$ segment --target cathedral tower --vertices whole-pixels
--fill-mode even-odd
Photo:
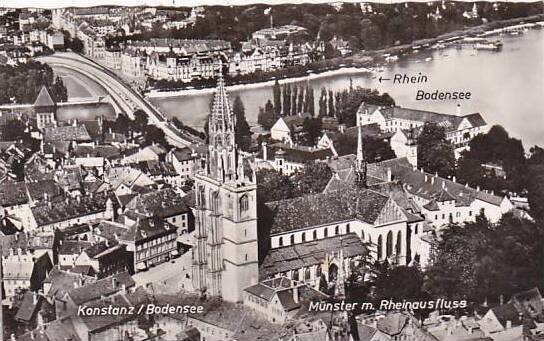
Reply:
[[[247,170],[236,146],[235,135],[236,120],[231,108],[222,75],[218,75],[218,82],[209,119],[209,144],[207,157],[204,168],[195,175],[195,246],[193,250],[193,287],[203,295],[222,297],[225,301],[237,302],[242,300],[242,290],[258,282],[258,249],[257,236],[256,181],[254,171]]]

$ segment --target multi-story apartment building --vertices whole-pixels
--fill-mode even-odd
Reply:
[[[160,79],[176,81],[189,82],[195,79],[209,79],[214,77],[219,64],[213,56],[208,55],[200,56],[196,54],[188,55],[177,55],[173,53],[161,53],[153,52],[147,58],[146,68],[148,76],[154,79]]]

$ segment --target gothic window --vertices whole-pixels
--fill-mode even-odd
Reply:
[[[415,234],[418,234],[418,224],[415,224]]]
[[[204,186],[201,186],[199,189],[200,205],[205,207],[206,205],[205,194],[205,190]]]
[[[211,207],[212,211],[217,213],[219,210],[219,204],[220,206],[219,199],[219,193],[216,191],[211,193]]]
[[[350,223],[346,224],[346,233],[350,233],[350,224],[348,224]]]
[[[313,232],[313,238],[314,240],[317,239],[317,232],[315,229]]]
[[[293,270],[292,275],[292,280],[298,281],[299,279],[299,271],[297,270]]]
[[[295,244],[295,236],[292,234],[290,237],[290,243],[291,245]]]
[[[401,231],[398,231],[397,236],[395,252],[398,257],[401,253],[401,248],[402,236]]]
[[[249,209],[249,199],[247,195],[243,195],[240,199],[240,204],[239,202],[240,208],[240,215],[243,216]]]
[[[322,273],[321,264],[318,264],[316,267],[316,277],[320,277]]]
[[[335,227],[335,235],[338,235],[339,233],[339,227],[337,224]]]
[[[302,242],[305,242],[306,240],[306,234],[307,233],[303,232],[301,238],[302,238]]]
[[[378,238],[377,249],[377,254],[378,260],[382,258],[382,237],[381,234]]]
[[[328,237],[328,228],[325,228],[324,231],[324,237]]]
[[[387,235],[386,244],[386,257],[390,257],[392,255],[393,251],[393,235],[391,231],[389,231]]]
[[[310,269],[309,267],[305,269],[305,274],[304,278],[306,281],[310,280]]]
[[[365,234],[364,236],[364,231],[361,231],[361,240],[365,241],[364,240]]]
[[[279,246],[283,246],[283,237],[279,237],[278,242]]]

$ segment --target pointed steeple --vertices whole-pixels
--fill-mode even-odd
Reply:
[[[359,124],[358,128],[357,155],[355,168],[356,174],[356,184],[360,187],[366,187],[367,181],[367,166],[366,161],[364,156],[363,145],[363,139],[362,126]]]
[[[224,181],[235,180],[237,166],[236,161],[235,128],[235,119],[227,93],[222,73],[222,64],[220,61],[219,66],[219,70],[217,78],[217,87],[214,95],[211,112],[209,118],[209,146],[208,151],[209,155],[208,159],[209,165],[209,175],[217,180]]]

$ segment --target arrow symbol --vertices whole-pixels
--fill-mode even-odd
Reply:
[[[387,80],[391,80],[392,79],[385,78],[384,79],[381,75],[379,79],[378,79],[380,83],[383,81]]]

